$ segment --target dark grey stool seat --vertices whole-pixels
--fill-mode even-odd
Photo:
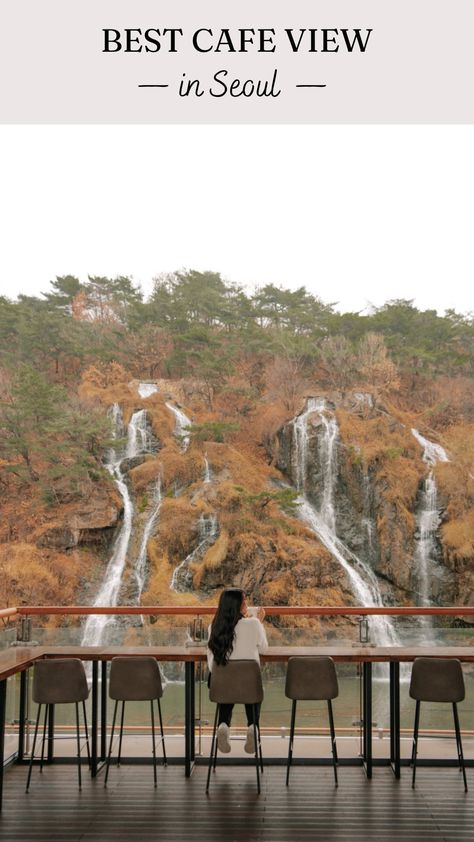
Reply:
[[[260,771],[263,771],[263,762],[260,729],[257,705],[263,701],[264,696],[260,665],[254,660],[231,660],[225,665],[213,665],[211,675],[209,697],[212,702],[216,703],[216,708],[207,779],[206,794],[209,790],[211,770],[216,768],[217,758],[217,740],[216,735],[220,704],[241,704],[253,706],[253,721],[255,752],[255,761],[257,780],[257,790],[260,795]]]
[[[465,689],[462,668],[460,661],[456,659],[436,658],[425,658],[421,657],[415,659],[412,670],[409,694],[416,701],[412,756],[411,761],[413,766],[412,787],[415,787],[416,768],[418,748],[418,737],[421,702],[452,703],[458,759],[460,770],[462,771],[465,791],[468,791],[457,707],[457,703],[463,701],[465,697]]]
[[[26,788],[28,792],[30,783],[42,706],[45,705],[40,772],[43,768],[47,721],[53,722],[54,704],[75,704],[76,714],[76,731],[79,789],[82,785],[81,772],[79,717],[79,703],[82,703],[88,759],[90,764],[90,753],[85,702],[89,694],[86,676],[82,661],[74,658],[67,659],[41,660],[35,663],[32,696],[34,702],[38,703],[38,708]]]
[[[161,740],[163,755],[163,764],[166,765],[167,761],[164,737],[162,716],[160,700],[163,694],[160,672],[156,659],[152,657],[114,657],[111,662],[109,686],[109,695],[115,702],[112,727],[104,786],[106,786],[108,779],[117,712],[119,700],[122,703],[118,755],[117,763],[120,764],[123,734],[125,703],[133,701],[150,701],[154,781],[155,788],[157,786],[155,724],[153,702],[157,701],[160,725]]]
[[[332,706],[332,700],[338,696],[338,682],[333,660],[329,657],[323,657],[301,656],[302,657],[291,657],[288,661],[285,690],[286,697],[293,700],[292,707],[289,746],[287,765],[286,785],[289,786],[289,778],[293,755],[293,750],[296,714],[297,701],[307,700],[316,701],[327,700],[335,783],[338,787],[337,766],[338,760]]]

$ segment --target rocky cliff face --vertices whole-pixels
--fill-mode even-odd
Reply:
[[[68,550],[85,544],[97,548],[108,548],[120,518],[122,506],[119,497],[109,485],[96,488],[87,500],[83,500],[72,511],[63,513],[63,518],[45,524],[38,528],[32,535],[35,544],[39,547],[55,548],[61,550]]]
[[[327,413],[337,416],[339,424],[335,447],[334,509],[336,534],[353,554],[369,565],[377,575],[384,601],[420,604],[419,575],[416,562],[417,542],[420,537],[416,518],[422,504],[422,487],[427,471],[409,430],[368,401],[360,402],[351,396],[341,404],[326,400]],[[306,496],[318,511],[322,508],[325,465],[321,438],[326,433],[320,418],[317,413],[309,416],[307,424],[307,447]],[[450,603],[459,592],[456,576],[444,560],[441,529],[433,541],[434,549],[431,555],[429,600],[436,604]],[[298,481],[298,455],[293,422],[289,422],[278,433],[277,467],[296,485]],[[441,495],[439,504],[442,510],[446,502]]]
[[[341,605],[360,602],[349,571],[299,514],[286,511],[271,494],[288,483],[301,489],[301,442],[295,441],[295,424],[278,422],[272,429],[279,428],[272,447],[264,420],[265,406],[256,404],[252,415],[239,415],[240,430],[224,441],[192,437],[186,448],[176,435],[175,418],[166,403],[184,391],[166,383],[166,390],[146,399],[150,451],[121,460],[122,471],[133,502],[134,514],[129,549],[119,600],[132,604],[138,597],[133,567],[143,555],[144,584],[139,596],[143,604],[215,603],[216,591],[228,585],[242,586],[256,604]],[[306,425],[304,494],[316,513],[327,507],[327,453],[322,446],[329,417],[334,422],[332,498],[335,536],[344,544],[347,565],[357,568],[357,559],[374,574],[383,603],[420,604],[420,573],[416,563],[419,540],[419,514],[427,471],[419,444],[406,424],[367,395],[348,395],[343,402],[333,394],[324,394],[325,414],[309,412]],[[89,496],[70,504],[42,509],[33,495],[7,510],[4,500],[0,530],[0,582],[24,583],[24,569],[33,570],[28,589],[15,585],[2,596],[3,602],[93,602],[124,520],[123,502],[112,481],[103,479],[92,486]],[[441,518],[430,559],[429,600],[434,603],[470,604],[474,595],[472,505],[468,507],[472,467],[464,467],[455,456],[449,463],[434,467]],[[136,384],[122,384],[105,389],[96,388],[93,397],[107,407],[119,402],[126,425],[143,404],[137,397]],[[186,412],[198,422],[235,418],[223,410],[210,415],[192,390],[187,392]],[[214,517],[216,521],[215,539],[195,554],[200,541],[199,523]],[[175,569],[185,560],[187,589],[175,591],[170,587]],[[162,499],[159,514],[154,520],[156,483],[160,478]]]

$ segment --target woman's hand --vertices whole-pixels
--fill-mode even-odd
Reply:
[[[263,607],[259,607],[257,611],[257,617],[261,622],[264,620],[265,616],[265,610]]]

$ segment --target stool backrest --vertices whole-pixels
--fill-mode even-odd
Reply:
[[[149,701],[160,698],[163,694],[161,678],[158,663],[154,657],[126,657],[113,657],[111,664],[109,686],[109,694],[112,699],[122,701]]]
[[[288,698],[295,700],[330,700],[338,697],[338,682],[335,667],[332,658],[324,656],[319,657],[307,656],[291,657],[288,662],[286,678],[285,693]]]
[[[256,704],[262,702],[264,697],[260,666],[255,660],[230,660],[225,666],[213,664],[211,676],[209,697],[211,701],[220,704]]]
[[[33,701],[39,704],[56,704],[80,702],[86,700],[89,693],[85,671],[81,660],[73,658],[68,659],[40,660],[35,663],[32,695]]]
[[[438,658],[427,658],[421,657],[414,660],[409,691],[410,697],[418,701],[435,702],[461,702],[465,697],[465,689],[462,669],[460,661],[456,659]]]

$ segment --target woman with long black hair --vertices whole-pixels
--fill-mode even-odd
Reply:
[[[265,651],[268,646],[265,630],[262,624],[265,614],[264,608],[258,608],[255,616],[250,614],[243,589],[235,588],[227,588],[221,594],[217,610],[209,630],[207,657],[209,669],[212,674],[213,664],[226,665],[229,660],[238,660],[249,659],[259,661],[259,653]],[[217,735],[217,745],[219,750],[224,753],[230,752],[230,727],[233,708],[233,704],[222,704],[219,708],[219,719]],[[253,720],[253,705],[246,705],[248,730],[244,750],[252,755],[255,751]],[[260,705],[257,706],[257,719],[260,712]]]

